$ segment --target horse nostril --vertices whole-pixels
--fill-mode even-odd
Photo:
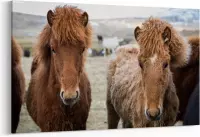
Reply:
[[[61,98],[64,98],[64,91],[61,91]]]
[[[146,112],[147,116],[150,117],[149,109],[147,109]]]
[[[161,112],[160,113],[160,109],[158,109],[158,113],[157,116],[159,116]]]
[[[76,93],[76,97],[77,99],[79,95],[79,91],[77,89]]]

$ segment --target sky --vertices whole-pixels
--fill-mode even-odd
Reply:
[[[79,6],[77,7],[85,11],[89,14],[90,19],[106,19],[117,18],[136,17],[143,17],[156,16],[161,14],[167,10],[167,8],[157,8],[143,7],[123,6],[106,5],[102,5],[82,4],[64,3],[46,2],[39,2],[21,1],[14,1],[13,4],[13,12],[19,12],[24,13],[37,15],[41,15],[46,16],[47,12],[51,9],[53,10],[56,6],[60,5],[64,5],[69,4],[75,6]]]

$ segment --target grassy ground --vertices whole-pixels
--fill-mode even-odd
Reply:
[[[92,103],[87,124],[87,130],[107,129],[107,114],[105,100],[106,102],[106,70],[109,57],[89,57],[87,60],[86,66],[86,70],[88,73],[89,79],[91,83],[92,91]],[[20,122],[17,131],[19,133],[36,132],[40,132],[40,131],[39,127],[35,124],[29,115],[26,108],[25,104],[24,104],[21,111],[20,118]],[[27,88],[31,77],[30,76],[30,70],[32,59],[33,58],[23,58],[23,69],[25,74],[26,80],[26,86]]]

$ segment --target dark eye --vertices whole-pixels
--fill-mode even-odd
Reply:
[[[81,55],[85,50],[85,48],[83,48],[81,52]]]
[[[139,60],[139,65],[141,68],[142,69],[143,69],[143,65]]]
[[[168,67],[168,63],[166,61],[163,65],[163,67],[164,69]]]
[[[55,54],[56,53],[54,49],[52,49],[52,52]]]

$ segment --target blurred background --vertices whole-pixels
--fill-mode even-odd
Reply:
[[[87,130],[107,129],[107,117],[105,101],[106,99],[106,74],[107,64],[110,58],[114,55],[114,51],[117,47],[129,44],[133,45],[137,43],[134,38],[134,28],[139,25],[151,16],[154,17],[158,17],[171,23],[180,34],[185,38],[192,35],[199,35],[200,14],[198,9],[185,9],[163,8],[142,7],[124,6],[98,5],[80,4],[76,4],[41,2],[13,1],[12,26],[12,32],[18,43],[22,46],[24,53],[22,60],[23,69],[25,73],[26,81],[26,88],[27,88],[31,77],[30,70],[32,59],[32,50],[37,40],[38,36],[46,23],[46,15],[49,9],[53,10],[56,6],[69,5],[76,6],[84,11],[88,12],[90,23],[93,29],[92,44],[92,48],[88,50],[88,57],[86,67],[91,84],[92,90],[92,103],[87,125]],[[39,132],[40,130],[32,120],[27,112],[25,103],[20,114],[20,122],[17,132],[21,133],[34,132]]]

